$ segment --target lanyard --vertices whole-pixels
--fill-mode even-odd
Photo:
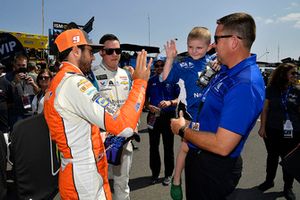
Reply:
[[[206,98],[208,94],[208,93],[211,89],[212,88],[214,87],[225,80],[227,77],[228,79],[228,75],[225,76],[218,80],[219,76],[220,78],[221,73],[219,74],[217,74],[212,81],[211,84],[209,84],[207,88],[203,89],[205,90],[203,94],[202,96],[201,94],[201,99],[200,104],[198,109],[197,120],[199,122],[200,113],[206,100]]]
[[[93,71],[90,71],[90,72],[86,77],[91,81],[93,85],[97,90],[98,91],[99,91],[99,87],[96,79],[94,75]]]
[[[289,86],[286,92],[281,93],[281,103],[284,109],[286,120],[289,120],[288,110],[287,107],[287,103],[289,94],[291,87]]]

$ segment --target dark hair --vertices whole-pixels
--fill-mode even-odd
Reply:
[[[78,29],[79,28],[77,24],[74,22],[69,22],[71,23],[67,24],[66,30],[73,29]]]
[[[106,34],[102,36],[99,41],[99,44],[104,44],[106,41],[111,40],[115,40],[119,41],[119,39],[117,38],[118,37],[112,34]]]
[[[255,40],[256,36],[256,27],[255,22],[251,15],[250,15],[246,13],[234,13],[229,15],[228,15],[221,18],[217,20],[217,24],[219,25],[223,25],[223,29],[226,33],[227,34],[236,34],[240,37],[241,37],[245,47],[250,50],[252,45]]]
[[[52,73],[49,69],[45,68],[46,69],[41,69],[38,75],[37,76],[36,82],[39,87],[41,87],[39,83],[39,81],[41,78],[42,74],[47,73],[48,73],[48,74],[50,77],[51,80],[53,76],[52,77]]]
[[[66,59],[71,51],[72,51],[72,48],[69,48],[61,52],[58,52],[58,56],[57,56],[59,61],[62,62],[62,61],[66,61]]]
[[[67,57],[72,50],[73,47],[69,48],[61,52],[59,52],[58,56],[58,60],[61,61],[59,62],[66,61]],[[83,51],[84,51],[84,47],[87,45],[78,45],[77,47],[81,49]]]
[[[273,86],[277,87],[281,90],[284,90],[289,80],[288,81],[287,75],[290,70],[295,68],[296,70],[297,68],[297,66],[295,64],[291,63],[281,63],[271,74],[271,76],[268,83],[268,86]]]
[[[14,56],[14,60],[13,61],[15,65],[16,63],[16,61],[20,59],[24,59],[28,61],[28,57],[26,55],[22,54],[17,54]]]

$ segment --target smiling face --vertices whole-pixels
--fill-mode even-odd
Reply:
[[[47,72],[43,72],[45,73],[41,73],[41,74],[38,78],[38,84],[43,91],[45,91],[50,83],[51,79],[51,77],[49,73]]]
[[[204,57],[208,50],[209,46],[209,43],[208,45],[207,41],[199,39],[189,39],[187,45],[188,52],[191,57],[195,60],[197,60],[203,57]]]
[[[159,75],[160,74],[163,72],[164,62],[160,60],[159,60],[155,63],[154,67],[155,71],[155,73]]]

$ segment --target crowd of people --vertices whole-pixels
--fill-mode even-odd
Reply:
[[[246,13],[232,13],[217,20],[217,26],[212,40],[210,31],[205,27],[193,27],[187,37],[187,57],[178,58],[175,40],[168,41],[165,46],[166,58],[147,61],[147,52],[143,50],[137,54],[135,70],[129,66],[123,68],[119,66],[122,51],[118,37],[113,34],[106,34],[101,37],[98,44],[92,43],[84,31],[73,26],[59,35],[55,41],[58,51],[57,61],[61,65],[55,74],[47,68],[41,69],[32,61],[22,54],[15,55],[12,64],[12,70],[6,71],[4,65],[0,64],[0,132],[9,133],[17,121],[42,113],[45,117],[51,136],[58,146],[61,157],[61,168],[59,174],[59,191],[62,199],[99,199],[130,200],[129,181],[133,155],[132,141],[128,142],[128,138],[137,138],[139,118],[144,108],[149,110],[147,121],[149,137],[149,160],[151,172],[151,184],[157,184],[162,165],[159,150],[160,138],[162,134],[164,157],[164,178],[162,184],[170,187],[171,199],[180,200],[185,196],[187,200],[199,199],[216,200],[225,199],[236,187],[242,174],[242,161],[241,154],[246,141],[259,116],[261,116],[261,125],[258,133],[264,140],[268,155],[265,182],[259,185],[258,189],[264,192],[273,186],[279,159],[286,155],[300,143],[300,89],[294,86],[297,81],[297,66],[289,63],[283,63],[272,73],[266,86],[256,61],[256,55],[250,53],[256,37],[256,26],[253,17]],[[120,155],[118,164],[111,163],[106,154],[110,149],[105,146],[106,141],[113,138],[122,143],[118,150]],[[287,171],[283,170],[284,188],[285,199],[296,199],[292,189],[294,177]],[[174,154],[174,138],[178,134],[182,140],[176,160]],[[97,52],[103,60],[98,66],[91,66]],[[185,194],[183,194],[181,175],[184,169],[185,175]],[[108,175],[113,177],[113,195],[109,186]],[[212,47],[216,50],[217,59],[207,53]],[[152,62],[154,67],[154,75],[150,77]],[[5,179],[5,175],[1,174],[1,179]]]

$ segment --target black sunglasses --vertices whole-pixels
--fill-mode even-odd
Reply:
[[[293,72],[290,74],[294,76],[298,75],[298,72]]]
[[[39,80],[49,80],[51,78],[48,76],[41,76],[40,75]]]
[[[223,38],[229,38],[234,36],[236,35],[223,35],[219,36],[215,35],[214,37],[214,41],[216,45],[218,43],[218,39]],[[238,37],[236,38],[243,39],[243,38],[239,36],[235,36]]]
[[[160,67],[164,67],[164,64],[155,64],[154,67],[156,68]]]
[[[120,55],[122,52],[121,48],[106,48],[104,49],[103,49],[107,55],[112,55],[114,52],[118,55]]]

